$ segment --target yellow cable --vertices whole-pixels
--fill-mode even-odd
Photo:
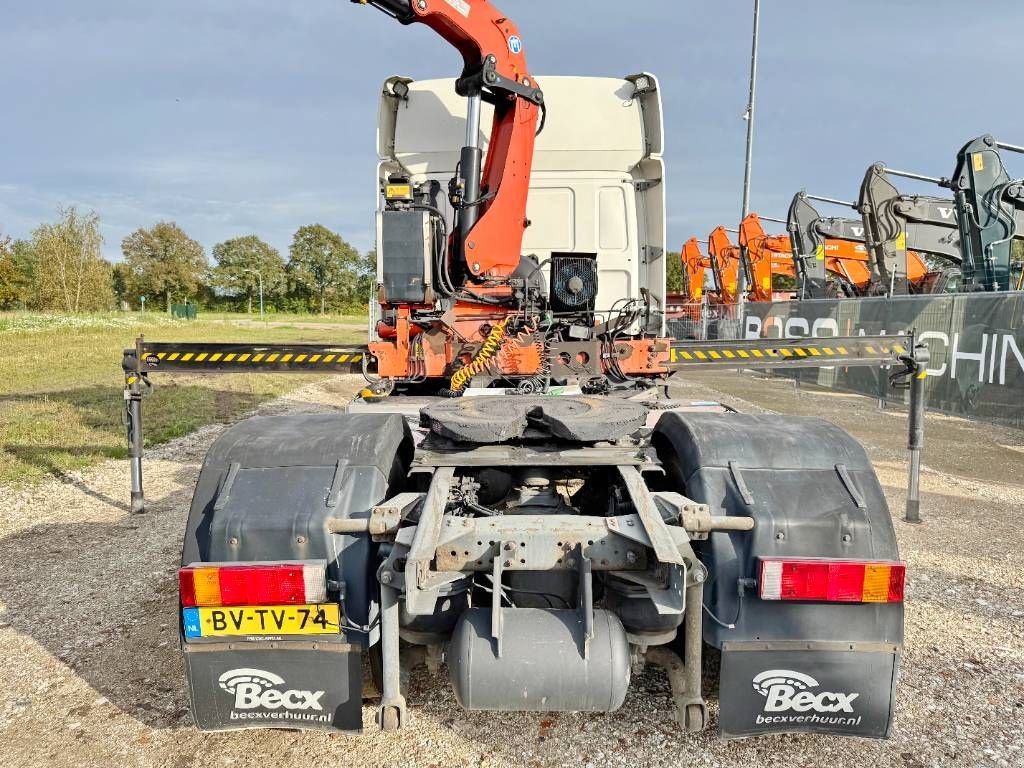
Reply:
[[[500,348],[504,337],[508,317],[493,326],[484,343],[471,362],[453,373],[450,382],[450,389],[454,392],[461,392],[474,377],[486,369],[489,361],[494,357]]]

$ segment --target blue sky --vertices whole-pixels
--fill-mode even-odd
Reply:
[[[457,54],[425,27],[403,28],[379,13],[341,0],[153,0],[143,3],[126,0],[3,0],[0,20],[0,232],[23,238],[60,206],[74,204],[101,214],[107,256],[117,258],[124,235],[160,220],[175,220],[208,248],[227,238],[256,232],[284,252],[296,227],[316,220],[335,229],[361,249],[371,246],[377,92],[385,76],[398,73],[420,78],[455,75],[460,63]],[[897,168],[948,176],[959,145],[982,132],[1024,145],[1024,109],[1018,72],[1024,3],[1008,0],[969,4],[958,0],[763,0],[752,206],[765,215],[782,216],[798,189],[851,199],[868,164],[880,159]],[[751,0],[499,0],[498,5],[520,24],[532,71],[537,74],[621,75],[647,70],[660,76],[666,115],[670,245],[723,224],[735,225],[740,210]],[[1024,175],[1024,158],[1010,158],[1010,174]]]

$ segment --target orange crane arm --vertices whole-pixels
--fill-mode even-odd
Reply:
[[[421,23],[432,29],[459,51],[464,60],[464,69],[455,86],[458,93],[468,99],[467,141],[460,158],[461,182],[458,231],[453,243],[454,257],[462,257],[470,274],[479,280],[509,278],[519,265],[526,222],[526,205],[533,160],[535,137],[543,95],[527,68],[523,43],[515,23],[486,0],[460,0],[456,2],[426,2],[422,0],[351,0],[356,3],[373,6],[405,24]],[[486,160],[481,171],[481,151],[478,141],[480,100],[493,104],[494,117]]]

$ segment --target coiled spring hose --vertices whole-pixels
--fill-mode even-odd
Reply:
[[[457,396],[462,393],[473,377],[484,371],[488,366],[490,360],[496,355],[500,348],[505,335],[508,317],[493,326],[484,343],[471,362],[453,373],[449,389],[452,394]]]

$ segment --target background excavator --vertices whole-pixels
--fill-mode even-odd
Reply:
[[[718,226],[709,234],[707,243],[708,255],[714,270],[718,304],[734,304],[739,296],[738,289],[740,270],[746,268],[741,250],[738,246],[734,245],[730,238],[728,229],[723,226]],[[747,279],[747,285],[751,283],[749,273]]]
[[[698,238],[690,238],[684,244],[681,250],[681,257],[683,268],[683,299],[690,303],[700,303],[705,294],[705,283],[709,270],[713,278],[713,287],[709,294],[709,299],[716,300],[719,290],[720,276],[717,270],[715,261],[701,252]]]
[[[810,200],[816,200],[852,208],[854,203],[805,193],[801,191],[794,196],[790,206],[787,221],[791,246],[798,275],[799,296],[803,298],[827,298],[876,295],[883,293],[882,283],[867,247],[866,228],[863,221],[849,218],[821,216]],[[924,286],[929,276],[929,268],[919,254],[908,250],[907,261],[911,284],[915,286]]]
[[[787,277],[795,284],[797,274],[788,235],[768,235],[764,229],[758,214],[752,212],[740,222],[738,241],[751,278],[748,284],[748,298],[752,301],[766,302],[774,300],[777,296],[775,276]]]
[[[1024,237],[1024,179],[1011,180],[1003,164],[999,149],[1024,154],[1024,147],[997,141],[994,137],[987,135],[969,141],[958,152],[953,177],[939,181],[940,185],[953,190],[960,238],[964,289],[981,291],[1020,290],[1024,287],[1024,271],[1019,263],[1014,263],[1012,245],[1013,241]]]
[[[855,207],[861,214],[872,267],[875,292],[899,295],[910,292],[923,293],[939,293],[956,288],[960,273],[961,254],[955,201],[930,196],[901,194],[888,177],[897,176],[940,184],[941,179],[891,169],[878,162],[869,167],[864,177]]]

